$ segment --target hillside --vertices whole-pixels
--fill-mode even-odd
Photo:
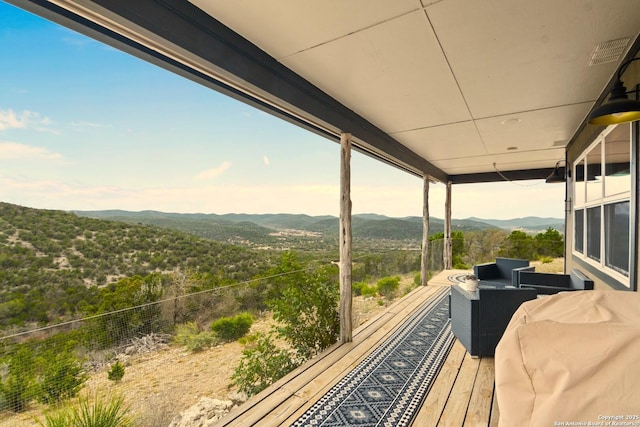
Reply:
[[[78,216],[137,224],[145,224],[177,230],[203,238],[255,248],[300,249],[325,249],[338,239],[333,236],[324,238],[327,227],[321,225],[319,233],[314,227],[332,217],[314,217],[303,215],[277,214],[269,215],[229,214],[225,215],[207,214],[182,214],[151,211],[134,212],[117,210],[105,211],[74,211]],[[337,221],[334,227],[337,233]]]
[[[210,214],[183,214],[152,211],[133,212],[117,210],[118,211],[73,211],[80,216],[152,225],[175,229],[209,239],[253,247],[291,248],[308,250],[329,249],[336,246],[339,222],[337,217],[329,216],[315,216],[287,214],[226,214],[222,215]],[[398,241],[418,245],[422,237],[422,217],[391,218],[383,215],[369,213],[353,215],[353,238],[356,243],[377,246],[388,244],[398,246]],[[499,228],[507,230],[520,229],[535,231],[542,231],[549,227],[563,231],[563,220],[554,218],[538,218],[530,217],[511,220],[486,220],[478,218],[460,219],[452,219],[452,229],[456,231],[478,231],[493,228]],[[444,220],[432,216],[429,230],[431,235],[444,231]]]
[[[227,280],[246,280],[267,269],[272,258],[269,252],[251,250],[240,246],[225,244],[167,228],[87,218],[61,211],[32,209],[0,202],[0,324],[50,321],[52,317],[66,317],[73,314],[80,303],[93,297],[92,288],[116,282],[120,278],[178,271],[187,271],[204,274],[221,275]]]
[[[527,217],[504,220],[488,219],[483,219],[471,217],[466,221],[477,221],[510,231],[518,229],[527,231],[536,232],[544,231],[550,227],[559,231],[560,232],[564,232],[564,223],[563,219],[553,218]]]
[[[45,322],[72,317],[77,310],[97,298],[92,289],[114,283],[123,278],[181,271],[210,275],[233,281],[247,280],[264,271],[280,256],[268,249],[293,249],[304,252],[309,259],[332,259],[337,249],[338,221],[336,217],[281,214],[258,215],[238,214],[221,215],[164,213],[152,211],[134,212],[121,211],[69,212],[32,209],[0,202],[0,323],[5,325],[29,322]],[[389,266],[409,271],[417,259],[422,233],[422,219],[417,217],[394,218],[373,214],[364,214],[353,217],[354,246],[359,253],[359,263],[354,266],[354,275],[380,275]],[[514,226],[518,220],[490,225],[477,218],[453,221],[453,229],[467,232],[494,229],[498,226]],[[520,219],[525,227],[545,227],[555,219]],[[430,228],[432,234],[443,230],[442,219],[432,218]]]

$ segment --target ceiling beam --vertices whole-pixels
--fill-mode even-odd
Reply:
[[[545,179],[551,175],[554,172],[555,168],[544,168],[542,169],[519,170],[513,171],[508,171],[480,173],[469,174],[451,175],[449,177],[450,181],[454,184],[483,183],[489,182],[510,181]],[[564,175],[565,168],[560,166],[559,172]]]

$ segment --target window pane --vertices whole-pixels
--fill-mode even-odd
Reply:
[[[600,261],[601,225],[601,206],[591,208],[587,208],[587,234],[586,238],[587,242],[587,257]]]
[[[603,181],[602,176],[602,162],[601,157],[602,143],[598,143],[588,154],[586,160],[586,171],[587,201],[592,201],[601,199],[603,194],[602,191],[602,185]]]
[[[575,249],[577,252],[584,253],[584,209],[575,210],[574,219],[574,229]]]
[[[605,265],[627,276],[629,273],[629,230],[630,226],[629,217],[629,209],[630,203],[629,205],[629,201],[605,205]]]
[[[608,196],[629,192],[631,187],[630,170],[630,134],[631,130],[630,123],[619,125],[605,137],[605,195]]]
[[[576,206],[583,206],[585,202],[585,163],[584,159],[575,165],[574,177],[575,175],[574,196],[574,201]]]

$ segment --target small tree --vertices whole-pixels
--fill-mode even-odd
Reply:
[[[145,335],[162,330],[162,316],[160,305],[151,303],[158,301],[163,296],[163,284],[167,277],[154,273],[144,277],[138,275],[121,279],[117,282],[100,289],[100,305],[94,314],[105,314],[94,319],[88,336],[89,342],[99,348],[116,345],[126,341],[131,338]],[[129,308],[141,306],[134,310],[128,310]]]
[[[36,395],[35,362],[33,352],[28,346],[20,346],[15,352],[7,364],[7,374],[0,383],[0,393],[5,404],[8,409],[14,412],[22,412],[28,404]]]
[[[529,260],[534,258],[534,245],[533,238],[524,232],[519,230],[514,230],[507,238],[503,248],[499,251],[501,256],[523,259],[527,259]]]
[[[64,351],[54,354],[45,354],[46,359],[43,364],[44,370],[40,384],[40,392],[38,397],[41,402],[50,404],[58,402],[62,400],[71,398],[76,396],[88,378],[83,368],[81,361],[70,351]]]
[[[540,257],[548,256],[553,258],[562,257],[564,254],[564,241],[562,235],[556,230],[550,227],[543,233],[537,234],[534,239],[536,253]]]
[[[458,269],[467,269],[470,267],[464,262],[465,250],[465,239],[463,231],[451,231],[452,247],[452,267]],[[444,232],[437,232],[430,236],[429,239],[431,241],[442,239],[444,239]]]
[[[115,382],[115,383],[119,383],[122,379],[125,373],[125,367],[118,359],[111,367],[108,373],[108,379]]]
[[[387,277],[380,279],[377,283],[378,292],[383,296],[388,297],[394,294],[398,289],[399,285],[400,277],[396,276],[394,277]]]
[[[317,269],[311,273],[304,271],[301,265],[295,262],[291,263],[291,258],[287,256],[288,266],[295,273],[285,285],[281,298],[269,301],[268,305],[274,313],[274,319],[282,324],[277,330],[280,336],[288,342],[296,351],[299,357],[307,359],[325,349],[336,341],[339,330],[339,322],[337,309],[339,297],[339,289],[336,278],[337,272],[335,266],[325,266]],[[278,280],[283,281],[286,276],[281,276]]]
[[[270,279],[266,287],[274,297],[267,304],[273,311],[274,319],[281,324],[273,330],[291,346],[292,350],[279,348],[273,343],[274,332],[259,337],[253,347],[243,351],[243,356],[231,379],[242,390],[250,395],[259,392],[312,356],[325,349],[336,341],[339,329],[339,324],[337,311],[339,295],[337,280],[337,272],[335,266],[325,266],[310,272],[301,265],[294,252],[286,252],[282,257],[280,265],[269,272],[276,277]]]
[[[254,346],[243,351],[243,355],[238,366],[235,370],[232,376],[232,381],[240,390],[250,396],[258,393],[300,365],[298,364],[291,351],[279,348],[274,344],[272,332],[267,335],[261,334]]]

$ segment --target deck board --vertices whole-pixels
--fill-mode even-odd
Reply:
[[[462,271],[450,270],[441,273],[429,281],[429,286],[417,288],[408,295],[391,305],[384,311],[354,331],[353,342],[334,346],[275,383],[234,410],[215,426],[289,426],[338,382],[400,327],[414,312],[434,298],[438,291],[449,284],[447,277]],[[413,426],[489,426],[490,418],[497,426],[498,412],[493,399],[494,375],[492,358],[474,359],[469,356],[463,346],[456,340],[419,412],[413,422]]]
[[[492,402],[491,417],[489,421],[489,427],[498,427],[499,423],[499,409],[495,393],[495,383],[494,385],[493,394],[492,398]],[[494,373],[495,375],[495,370]]]
[[[473,390],[469,402],[467,414],[464,422],[464,426],[474,427],[478,426],[482,426],[486,427],[490,418],[493,392],[494,386],[494,363],[493,358],[481,358]]]
[[[464,359],[447,403],[440,419],[437,425],[444,427],[458,427],[463,426],[480,363],[480,359],[470,357],[469,354],[465,354]]]
[[[416,426],[436,426],[438,423],[446,405],[456,380],[466,353],[465,347],[458,341],[456,341],[442,367],[435,381],[413,423]]]

